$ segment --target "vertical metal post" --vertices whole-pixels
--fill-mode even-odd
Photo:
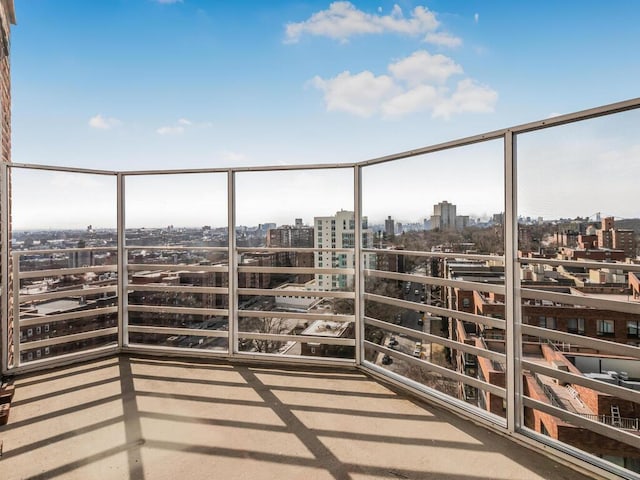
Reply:
[[[9,195],[8,166],[3,161],[0,165],[0,252],[1,291],[0,293],[1,305],[1,321],[0,325],[1,339],[2,344],[0,350],[2,352],[1,359],[1,369],[2,373],[6,373],[8,369],[9,351],[8,333],[9,323],[9,273],[9,228],[10,224],[9,215]]]
[[[9,253],[9,257],[13,260],[10,265],[11,271],[11,275],[13,275],[13,282],[11,282],[13,288],[11,292],[9,292],[13,297],[13,310],[12,314],[13,324],[13,363],[12,367],[15,368],[21,365],[20,354],[20,310],[19,297],[20,275],[20,252],[16,252],[13,254]]]
[[[362,167],[357,165],[354,168],[354,216],[355,228],[354,235],[355,239],[354,246],[354,267],[355,271],[354,280],[354,290],[355,296],[354,305],[355,329],[355,357],[356,365],[361,365],[364,357],[364,315],[365,311],[364,306],[364,256],[362,252],[362,196],[361,192],[362,176]]]
[[[238,260],[236,246],[236,216],[235,187],[235,173],[232,169],[227,172],[228,187],[228,247],[228,352],[229,356],[233,356],[238,350],[238,338],[237,334],[238,328],[238,298],[237,289],[238,267]]]
[[[518,230],[517,185],[516,138],[511,131],[506,131],[504,137],[505,206],[504,236],[505,242],[505,308],[506,330],[507,380],[506,384],[507,400],[507,428],[510,433],[520,430],[522,426],[522,387],[521,364],[521,307],[520,276],[518,258]]]
[[[117,287],[118,303],[118,344],[119,350],[129,345],[128,331],[128,297],[127,288],[128,280],[126,240],[125,217],[125,176],[121,173],[117,173],[117,257],[118,283]]]

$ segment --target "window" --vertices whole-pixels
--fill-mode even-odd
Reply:
[[[640,321],[632,320],[628,321],[627,322],[627,333],[628,337],[632,337],[637,338],[638,336],[639,329],[640,325]]]
[[[567,330],[569,333],[580,334],[584,334],[585,332],[584,322],[584,318],[567,318]]]
[[[597,335],[613,335],[614,333],[614,322],[611,320],[604,320],[598,319],[597,322]]]
[[[41,334],[42,331],[41,326],[37,326],[36,329],[36,334]]]
[[[45,324],[47,325],[44,325],[44,332],[48,332],[50,331],[50,327],[49,324]]]
[[[469,308],[470,306],[470,299],[468,298],[463,298],[462,300],[462,304],[463,308]]]
[[[31,328],[27,330],[27,336],[29,337],[33,336],[33,328],[32,330]]]
[[[538,319],[538,326],[543,328],[552,329],[556,329],[556,321],[555,317],[551,317],[539,316]]]

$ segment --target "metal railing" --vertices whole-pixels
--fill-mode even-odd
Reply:
[[[551,268],[577,265],[573,260],[519,257],[518,252],[518,212],[517,137],[527,133],[640,108],[640,98],[365,161],[345,164],[119,172],[24,164],[0,164],[2,204],[10,204],[10,171],[17,169],[110,176],[117,180],[117,245],[106,248],[114,253],[115,263],[107,265],[77,264],[27,271],[20,267],[20,257],[34,251],[10,251],[12,224],[6,208],[2,208],[2,372],[15,373],[104,354],[141,351],[158,353],[356,366],[444,405],[483,420],[506,433],[532,443],[550,443],[558,451],[623,476],[630,472],[607,463],[584,450],[543,436],[526,424],[525,409],[557,418],[634,448],[640,448],[639,438],[602,420],[568,412],[557,400],[550,404],[527,397],[521,380],[524,372],[547,375],[567,383],[640,404],[639,392],[529,360],[523,353],[523,337],[530,336],[546,341],[615,356],[640,360],[640,348],[605,339],[523,324],[522,300],[537,300],[633,315],[640,313],[637,303],[575,295],[535,288],[520,283],[520,266],[535,263]],[[489,142],[500,142],[503,148],[504,182],[503,255],[451,253],[403,250],[383,251],[357,243],[350,249],[321,249],[353,255],[355,262],[345,268],[259,266],[240,264],[239,257],[248,251],[278,252],[265,247],[238,247],[236,225],[236,175],[260,172],[342,169],[353,173],[354,238],[362,239],[363,195],[363,172],[381,165]],[[227,245],[209,249],[227,257],[217,265],[136,263],[129,260],[130,251],[144,249],[198,250],[189,246],[143,246],[126,244],[126,179],[150,175],[215,173],[227,177]],[[242,285],[241,275],[349,275],[353,280],[347,291],[293,289],[287,294],[353,302],[350,313],[316,311],[303,313],[248,308],[240,297],[273,298],[283,294],[265,285]],[[384,270],[365,265],[365,255],[391,254],[420,259],[438,259],[445,264],[459,260],[500,261],[505,266],[502,284],[451,278],[445,273],[438,275]],[[343,337],[245,328],[254,319],[274,319],[301,323],[319,320],[353,325],[353,330]],[[420,312],[445,319],[450,328],[446,338],[429,330],[394,324],[392,318],[367,314],[373,304],[381,307],[378,311]],[[422,302],[368,290],[374,282],[408,282],[440,289],[439,304]],[[147,271],[216,274],[224,283],[195,285],[136,283],[132,277]],[[502,308],[501,318],[455,309],[456,290],[503,296],[504,300],[490,304]],[[474,378],[457,370],[450,352],[475,355],[482,370],[484,360],[506,364],[505,371],[486,371]],[[20,292],[22,282],[83,276],[86,283],[67,289]],[[423,358],[378,343],[379,331],[384,339],[391,334],[430,346],[430,358]],[[492,340],[500,351],[483,348],[461,341],[453,335],[458,321],[474,325],[479,335]],[[189,305],[164,301],[181,295],[225,297],[219,304]],[[79,305],[68,311],[33,312],[33,305],[71,299]],[[614,268],[639,273],[640,264],[585,261],[579,264],[586,268]],[[454,393],[455,387],[477,387],[484,410],[468,403]],[[291,343],[335,347],[341,354],[291,352]],[[44,332],[45,325],[74,325],[90,325],[86,331]],[[406,369],[400,373],[377,362],[377,354],[387,355]],[[269,352],[246,349],[247,342],[268,342],[279,345]],[[106,285],[91,285],[87,277],[114,273]],[[44,350],[68,344],[75,348],[47,358]],[[145,295],[156,295],[158,305],[144,302]],[[299,250],[314,252],[319,248],[285,248],[291,252]],[[67,251],[86,253],[89,249],[76,248]],[[38,339],[33,329],[41,327]]]

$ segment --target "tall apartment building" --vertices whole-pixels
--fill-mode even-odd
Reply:
[[[431,217],[431,229],[450,230],[456,230],[456,205],[452,204],[445,200],[433,206],[433,214]]]
[[[354,212],[341,210],[335,216],[319,217],[314,217],[314,225],[315,229],[314,248],[328,248],[335,249],[355,247],[355,221]],[[319,251],[314,253],[314,268],[355,268],[355,260],[353,252],[343,252]],[[317,288],[321,290],[334,290],[345,289],[353,285],[353,275],[339,274],[315,274]],[[373,248],[373,232],[368,227],[368,217],[362,217],[362,248]],[[375,254],[366,254],[364,258],[365,262],[365,268],[371,268],[375,266]]]
[[[385,234],[387,238],[389,238],[395,235],[395,223],[391,216],[387,216],[389,217],[385,220]]]

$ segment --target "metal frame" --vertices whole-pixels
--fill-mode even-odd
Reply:
[[[128,292],[127,288],[128,282],[128,252],[126,248],[126,216],[125,177],[121,174],[117,174],[117,251],[118,273],[118,345],[120,349],[127,347],[129,342],[128,335]]]
[[[622,302],[584,298],[520,287],[519,268],[521,264],[574,265],[572,261],[518,258],[517,189],[517,135],[640,108],[640,97],[587,110],[359,162],[340,164],[323,164],[170,170],[112,171],[15,163],[0,165],[0,200],[3,206],[0,219],[1,265],[0,275],[2,283],[1,308],[2,373],[19,373],[125,351],[175,355],[319,365],[354,366],[448,406],[498,427],[500,433],[539,446],[544,442],[560,452],[567,451],[593,471],[604,463],[583,451],[575,452],[560,442],[538,438],[523,426],[523,410],[525,406],[538,409],[622,441],[637,441],[632,436],[523,396],[522,367],[632,400],[637,395],[624,389],[531,363],[522,358],[522,334],[588,346],[640,358],[639,348],[522,324],[521,299],[549,299],[554,301],[634,313],[636,309]],[[8,365],[9,280],[12,257],[10,248],[10,168],[117,176],[117,266],[96,267],[118,272],[117,287],[103,287],[118,292],[118,326],[69,336],[80,339],[118,333],[117,345],[61,356],[50,361],[39,360],[20,365],[20,323],[24,326],[78,317],[85,314],[63,314],[19,322],[20,294],[14,283],[14,364]],[[379,253],[423,257],[485,259],[497,258],[484,255],[399,251],[380,251],[362,246],[362,177],[364,168],[385,163],[495,140],[504,142],[505,256],[505,286],[395,273],[364,268],[364,254]],[[238,248],[236,238],[236,199],[235,174],[241,172],[264,172],[321,169],[353,169],[355,244],[353,249],[318,249]],[[125,180],[127,176],[193,174],[222,173],[227,175],[227,211],[228,243],[226,247],[172,247],[168,248],[228,252],[228,267],[129,264],[126,252],[140,248],[126,245],[125,226]],[[364,335],[365,323],[399,333],[407,333],[404,328],[365,316],[365,299],[417,311],[425,311],[506,330],[506,353],[484,352],[479,348],[421,332],[411,333],[419,338],[507,364],[507,381],[504,389],[366,341]],[[355,339],[326,339],[311,337],[305,339],[338,345],[355,345],[355,360],[311,358],[295,356],[280,356],[238,351],[238,338],[300,340],[294,336],[237,331],[239,316],[277,316],[285,318],[328,318],[340,321],[355,321]],[[365,293],[365,277],[373,277],[437,285],[449,288],[459,287],[505,294],[505,320],[497,319]],[[364,347],[393,355],[454,379],[477,386],[507,399],[506,422],[450,399],[445,395],[388,371],[364,359]],[[285,273],[340,273],[354,276],[354,292],[279,291],[238,288],[238,273]],[[355,299],[354,315],[295,314],[284,312],[263,312],[238,309],[239,294],[279,296],[296,295]],[[248,251],[312,251],[329,250],[353,252],[356,263],[352,269],[255,267],[238,265],[239,252]],[[228,287],[167,287],[128,285],[128,272],[155,268],[166,270],[215,271],[228,273]],[[228,293],[229,309],[203,309],[178,307],[128,306],[127,293],[136,290],[163,291],[186,291],[196,293]],[[138,311],[228,315],[229,332],[128,325],[128,310]],[[129,345],[128,331],[228,337],[227,353],[160,346]],[[584,267],[611,267],[639,273],[640,265],[596,262],[581,262]],[[62,336],[28,343],[29,348],[65,342]],[[15,272],[17,280],[62,272]],[[57,298],[57,293],[32,298]],[[83,269],[63,269],[69,274]],[[165,249],[169,247],[141,247],[148,249]]]
[[[516,138],[512,132],[505,132],[504,143],[505,208],[504,236],[505,242],[505,292],[511,292],[511,295],[505,295],[505,317],[507,318],[506,333],[507,365],[507,375],[506,382],[508,394],[507,407],[507,428],[510,434],[520,429],[522,425],[523,410],[521,405],[522,377],[520,365],[521,357],[521,336],[520,332],[521,314],[520,281],[519,266],[517,262],[518,252],[518,229],[516,147]]]
[[[0,208],[0,299],[1,302],[0,307],[0,341],[3,343],[0,347],[0,362],[2,374],[7,373],[9,366],[9,345],[8,338],[9,316],[9,304],[8,300],[9,292],[9,274],[10,256],[9,247],[10,243],[9,232],[10,226],[9,209],[10,204],[9,181],[8,177],[9,171],[7,164],[0,161],[0,199],[1,203]]]

